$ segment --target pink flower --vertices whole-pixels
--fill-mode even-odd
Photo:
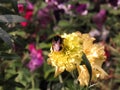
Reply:
[[[24,18],[28,21],[26,22],[21,22],[21,26],[25,27],[29,24],[28,23],[31,19],[33,15],[33,13],[34,7],[32,3],[28,1],[26,1],[27,4],[26,9],[23,4],[18,4],[19,13],[22,14],[24,14]]]
[[[34,6],[30,1],[27,1],[27,3],[26,10],[30,10],[28,11],[32,10],[33,12]]]
[[[44,60],[43,61],[42,50],[40,49],[37,50],[34,44],[30,44],[28,50],[30,51],[30,55],[31,59],[27,65],[27,66],[30,70],[32,72],[38,68],[42,65]]]
[[[29,21],[33,15],[33,11],[27,11],[24,17],[25,19]],[[28,22],[21,22],[21,24],[24,28],[25,27],[28,25]]]
[[[20,3],[19,5],[18,3],[18,7],[19,13],[23,13],[24,11],[24,5]]]

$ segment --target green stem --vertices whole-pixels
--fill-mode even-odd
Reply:
[[[63,80],[61,75],[59,75],[59,79],[60,83],[63,83]]]
[[[36,89],[35,88],[34,76],[34,75],[33,73],[31,78],[32,80],[32,90]]]
[[[59,75],[59,80],[61,84],[63,84],[63,80],[61,75]],[[64,85],[61,90],[65,90],[65,89]]]

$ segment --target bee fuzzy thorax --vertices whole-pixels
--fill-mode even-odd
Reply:
[[[62,47],[63,38],[62,38],[58,35],[57,35],[53,38],[52,43],[52,50],[55,51],[59,51],[63,48]]]

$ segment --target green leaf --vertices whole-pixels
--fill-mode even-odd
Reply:
[[[14,12],[7,8],[2,6],[0,6],[0,14],[7,14],[5,13],[10,14],[16,14]]]
[[[19,74],[17,74],[16,74],[12,76],[6,81],[10,81],[13,80],[13,82],[18,75]]]
[[[13,43],[11,39],[9,34],[0,27],[0,38],[6,43],[12,47],[13,47]]]
[[[53,69],[49,69],[45,71],[44,79],[45,78],[49,78],[47,77],[51,74],[50,73],[54,72],[54,67]]]
[[[23,88],[26,87],[22,84],[18,82],[15,82],[15,86],[20,87],[18,88]]]
[[[63,20],[59,21],[58,25],[62,27],[66,27],[71,25],[70,24],[67,20]]]
[[[4,60],[11,60],[20,59],[20,57],[16,54],[3,53],[0,53],[0,58],[2,58]]]
[[[18,9],[18,5],[17,0],[12,0],[11,4],[12,2],[12,6],[17,14],[19,13]]]
[[[56,83],[52,86],[52,90],[64,90],[64,84],[62,83]]]
[[[90,63],[88,59],[85,54],[84,52],[82,56],[83,61],[83,65],[84,63],[89,73],[90,78],[89,81],[89,86],[91,81],[92,75],[92,68]]]
[[[25,22],[26,21],[23,17],[16,15],[0,15],[0,22],[5,22],[12,23],[10,22],[14,23],[12,22],[16,23]]]
[[[24,85],[20,83],[15,81],[15,80],[18,75],[19,74],[15,74],[13,75],[9,78],[6,80],[4,84],[6,84],[3,86],[8,86],[12,88],[15,87],[24,88]]]
[[[26,0],[18,0],[18,4],[22,3],[20,4],[26,4]]]
[[[43,49],[46,48],[50,48],[51,46],[51,44],[49,43],[43,43],[45,42],[39,44],[39,48]]]
[[[5,79],[5,75],[4,72],[1,72],[0,75],[0,86],[2,86],[3,85],[5,80],[3,79]]]
[[[9,90],[13,90],[13,88],[17,87],[22,88],[26,87],[22,84],[18,82],[14,81],[10,80],[12,81],[5,81],[4,86],[5,90],[8,90],[8,87],[9,88],[12,88],[10,89]],[[6,87],[7,87],[7,88],[6,88]]]
[[[0,0],[0,3],[10,3],[11,0]]]
[[[44,77],[45,79],[49,77],[48,76],[52,73],[54,73],[55,69],[54,68],[50,68],[50,66],[46,63],[44,63],[44,68],[43,69],[44,73]]]
[[[1,43],[0,47],[0,51],[5,51],[11,49],[6,43]]]

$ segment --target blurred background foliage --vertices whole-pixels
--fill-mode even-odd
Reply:
[[[120,0],[0,0],[0,90],[58,90],[88,90],[86,89],[95,90],[120,90],[120,31]],[[68,72],[64,72],[60,77],[54,78],[54,68],[53,68],[47,64],[48,53],[50,52],[51,42],[54,35],[59,34],[74,32],[75,31],[79,31],[83,33],[88,33],[92,36],[96,38],[95,42],[105,44],[105,50],[107,58],[103,65],[103,67],[109,76],[106,80],[99,81],[96,83],[88,87],[80,87],[79,83],[75,80],[78,78],[71,73],[71,76]],[[31,67],[27,65],[32,59],[30,58],[34,57],[30,48],[29,50],[29,46],[32,42],[35,46],[36,54],[39,54],[39,50],[41,48],[44,60],[43,63],[39,67],[35,65],[35,70],[31,72]],[[77,72],[72,72],[75,73]]]

